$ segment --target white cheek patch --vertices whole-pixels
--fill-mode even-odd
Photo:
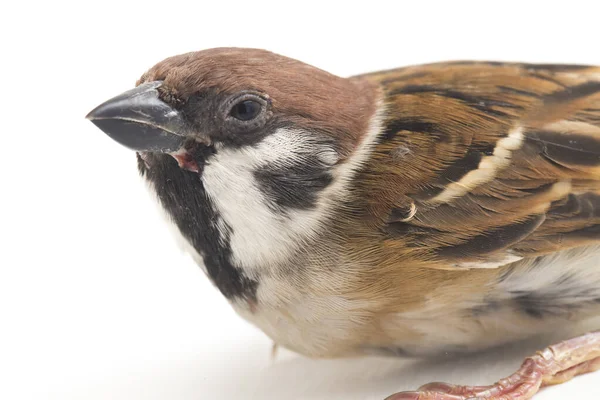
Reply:
[[[235,265],[246,267],[246,271],[274,263],[282,259],[297,243],[298,238],[313,232],[320,217],[320,210],[289,210],[285,213],[273,208],[271,201],[258,182],[254,172],[264,166],[275,163],[280,164],[302,162],[307,152],[306,146],[315,146],[314,143],[307,142],[306,135],[300,132],[281,129],[268,137],[256,146],[249,146],[241,148],[219,148],[204,169],[202,177],[205,189],[230,231],[228,237]],[[323,148],[322,153],[326,162],[336,163],[338,154],[332,149]]]
[[[300,246],[318,233],[322,224],[331,213],[331,209],[345,196],[347,185],[357,168],[367,159],[379,131],[379,118],[376,118],[360,145],[344,163],[336,167],[339,157],[334,148],[323,142],[314,142],[314,133],[287,129],[280,129],[267,137],[257,145],[238,148],[220,147],[203,170],[202,179],[206,192],[230,230],[228,237],[233,264],[244,269],[252,279],[255,269],[272,267],[285,259]],[[311,159],[331,167],[332,181],[318,193],[314,206],[307,209],[288,208],[283,212],[273,207],[272,200],[258,181],[254,172],[268,165],[288,165],[295,163],[310,162]]]

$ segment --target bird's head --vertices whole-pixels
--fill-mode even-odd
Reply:
[[[343,196],[348,184],[359,165],[366,160],[369,146],[374,143],[376,124],[376,89],[365,80],[341,78],[297,61],[262,50],[219,48],[171,57],[159,63],[143,74],[136,87],[98,106],[87,117],[113,139],[137,152],[140,172],[152,185],[161,203],[183,234],[203,258],[209,273],[226,295],[237,292],[234,287],[223,289],[219,281],[237,280],[232,271],[242,272],[249,281],[263,269],[283,261],[302,244],[315,237],[323,223]]]

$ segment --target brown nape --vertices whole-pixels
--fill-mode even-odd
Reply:
[[[155,80],[163,80],[166,88],[181,101],[186,101],[191,95],[208,90],[224,93],[234,93],[244,90],[255,90],[270,97],[273,114],[283,116],[299,128],[318,129],[332,136],[344,151],[344,156],[351,152],[368,128],[369,121],[375,112],[377,91],[375,85],[359,78],[345,79],[292,59],[263,50],[238,48],[217,48],[189,53],[167,58],[153,67],[141,77],[137,84]]]

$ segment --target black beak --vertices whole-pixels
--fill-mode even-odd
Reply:
[[[142,84],[137,87],[111,99],[98,106],[85,117],[90,120],[99,128],[114,140],[131,149],[142,152],[174,152],[181,148],[189,131],[189,127],[179,112],[161,100],[157,89],[163,82],[157,81]]]

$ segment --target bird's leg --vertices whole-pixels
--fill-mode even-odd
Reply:
[[[475,399],[498,400],[524,400],[532,398],[538,391],[540,387],[566,382],[575,376],[593,371],[600,370],[600,331],[574,338],[549,347],[526,359],[517,372],[491,386],[464,386],[441,383],[433,383],[425,385],[414,392],[402,392],[390,396],[385,400],[460,400]]]

